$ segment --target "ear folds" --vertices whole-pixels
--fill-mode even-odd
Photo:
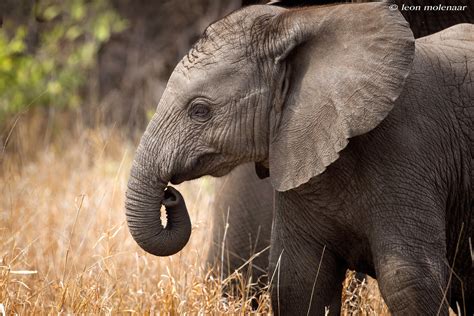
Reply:
[[[402,91],[405,80],[409,73],[414,55],[414,38],[408,24],[398,11],[391,11],[386,3],[366,3],[319,7],[310,7],[298,10],[289,10],[282,13],[275,19],[275,46],[274,56],[277,66],[284,63],[291,66],[290,86],[281,113],[276,113],[270,143],[269,163],[271,180],[276,190],[285,191],[297,187],[323,172],[326,168],[338,158],[340,152],[348,143],[349,138],[368,132],[377,126],[388,114]]]

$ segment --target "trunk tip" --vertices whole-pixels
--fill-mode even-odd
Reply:
[[[171,207],[176,206],[181,203],[183,199],[182,195],[179,192],[179,191],[174,188],[170,186],[168,186],[165,191],[164,193],[164,197],[163,204],[167,207]]]

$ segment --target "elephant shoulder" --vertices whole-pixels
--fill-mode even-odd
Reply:
[[[416,40],[416,44],[430,44],[448,46],[466,50],[470,51],[474,51],[474,24],[462,23],[463,24],[458,24],[431,35],[420,38]]]
[[[466,140],[466,150],[471,156],[467,159],[469,162],[470,177],[472,185],[474,185],[474,108],[472,104],[474,97],[474,24],[465,23],[456,25],[434,34],[420,39],[420,43],[426,43],[440,49],[446,57],[445,59],[454,75],[450,76],[445,70],[443,77],[456,87],[455,91],[450,91],[450,95],[457,95],[458,101],[454,109],[459,125]]]

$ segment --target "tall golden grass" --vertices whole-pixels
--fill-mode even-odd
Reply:
[[[182,252],[169,258],[160,258],[147,254],[138,247],[129,234],[125,221],[123,201],[129,169],[135,146],[120,138],[114,130],[84,130],[75,136],[62,137],[45,145],[35,146],[35,135],[30,126],[15,126],[19,130],[14,141],[23,140],[23,146],[35,148],[34,159],[1,150],[0,189],[0,316],[3,310],[8,314],[48,314],[67,313],[108,314],[112,313],[161,314],[271,314],[268,288],[260,288],[258,310],[252,310],[251,302],[253,298],[250,289],[254,284],[244,275],[236,273],[223,280],[219,278],[218,268],[206,268],[205,261],[210,240],[210,219],[213,200],[213,178],[207,178],[183,184],[179,188],[186,198],[193,224],[191,240]],[[349,271],[343,294],[343,315],[387,315],[387,309],[378,293],[375,281],[359,283]]]

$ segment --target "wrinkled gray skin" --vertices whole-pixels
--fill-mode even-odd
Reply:
[[[246,267],[241,266],[259,249],[263,249],[270,244],[271,225],[273,217],[273,195],[270,181],[266,179],[259,181],[255,174],[254,167],[250,164],[238,168],[230,174],[218,180],[216,185],[218,193],[216,196],[213,211],[214,218],[213,223],[213,240],[207,261],[212,267],[217,262],[219,266],[222,253],[222,240],[224,233],[226,215],[229,210],[228,226],[225,243],[226,250],[224,269],[224,277],[240,268],[239,271],[246,272]],[[474,22],[473,12],[474,7],[469,6],[465,11],[446,11],[433,13],[429,11],[401,11],[409,23],[415,38],[426,36],[458,23],[469,22]],[[273,5],[291,8],[300,6],[317,5],[352,1],[328,0],[282,0],[272,1]],[[265,251],[253,260],[252,271],[253,281],[266,274],[268,265],[268,255]],[[433,5],[431,1],[420,1],[397,0],[385,2],[396,3],[400,9],[402,5]],[[267,0],[250,0],[243,1],[242,5],[265,4]],[[468,0],[445,2],[441,4],[460,6],[468,4]],[[366,276],[358,272],[356,276],[361,280]],[[351,2],[369,2],[355,0]]]
[[[399,315],[448,313],[448,304],[457,301],[470,315],[474,310],[474,282],[468,237],[472,237],[474,118],[474,25],[463,24],[414,42],[413,35],[399,12],[390,10],[386,4],[369,3],[290,10],[268,6],[253,6],[236,12],[213,24],[174,71],[156,111],[140,143],[132,169],[126,200],[127,218],[131,234],[140,246],[155,255],[169,255],[180,250],[189,236],[189,218],[179,193],[170,189],[164,194],[168,182],[176,184],[206,175],[223,176],[242,163],[256,162],[269,168],[270,180],[276,192],[270,259],[270,275],[275,272],[272,287],[272,306],[276,315],[323,314],[326,305],[332,314],[339,313],[341,284],[347,267],[377,277],[381,292],[392,314]],[[159,211],[162,202],[168,209],[168,226],[161,227]]]

